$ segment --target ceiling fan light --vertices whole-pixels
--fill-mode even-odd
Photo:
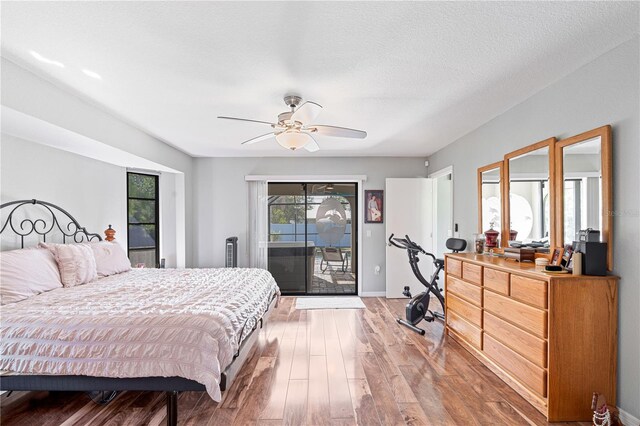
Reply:
[[[276,138],[277,142],[283,147],[290,150],[294,151],[305,146],[309,141],[310,136],[304,133],[297,131],[287,131],[277,135]]]

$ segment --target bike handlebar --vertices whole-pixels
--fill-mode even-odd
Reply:
[[[433,254],[427,252],[420,246],[411,240],[407,234],[404,239],[400,238],[394,238],[393,232],[388,239],[390,245],[392,245],[398,248],[404,249],[410,251],[419,252],[425,255],[430,256],[435,262],[436,258]]]
[[[397,238],[393,238],[394,236],[393,232],[389,237],[388,242],[389,240],[389,245],[392,245],[398,248],[404,249],[408,249],[408,247],[406,245],[406,241],[404,241],[401,239]]]

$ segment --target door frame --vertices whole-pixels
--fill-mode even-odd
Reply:
[[[450,228],[452,233],[451,237],[455,237],[455,232],[454,205],[455,190],[454,179],[454,174],[453,165],[451,165],[429,174],[428,177],[433,179],[435,184],[438,178],[440,178],[449,175],[451,176],[451,192],[450,209],[451,213],[450,222]],[[437,234],[437,207],[438,199],[436,190],[434,199],[435,201],[433,219],[433,225],[432,229],[436,230],[436,236]]]
[[[334,182],[357,183],[357,207],[361,211],[363,204],[364,184],[367,180],[367,175],[246,175],[244,181],[264,181],[267,183],[285,183],[289,182],[293,183],[302,182]],[[362,268],[363,250],[362,237],[364,226],[364,214],[359,210],[357,213],[358,218],[357,253],[357,266],[356,270],[357,292],[358,297],[362,295]]]

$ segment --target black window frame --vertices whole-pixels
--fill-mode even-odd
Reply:
[[[127,195],[127,256],[131,252],[147,250],[151,249],[153,247],[144,247],[130,248],[130,235],[129,230],[131,225],[155,225],[155,248],[155,267],[158,268],[160,264],[160,237],[159,233],[160,223],[159,184],[159,176],[155,174],[144,173],[140,172],[133,172],[127,171],[126,191]],[[147,223],[137,222],[133,223],[129,221],[130,216],[129,207],[129,200],[155,201],[155,223]],[[155,179],[155,191],[154,198],[131,197],[129,191],[130,176],[133,175],[151,177]]]

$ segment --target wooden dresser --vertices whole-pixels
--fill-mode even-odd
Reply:
[[[592,392],[604,393],[608,402],[615,405],[616,395],[617,328],[617,276],[600,277],[592,276],[548,275],[530,263],[521,263],[496,257],[466,253],[445,255],[446,287],[446,333],[455,339],[546,416],[550,422],[563,421],[590,421],[592,416],[590,409]]]

